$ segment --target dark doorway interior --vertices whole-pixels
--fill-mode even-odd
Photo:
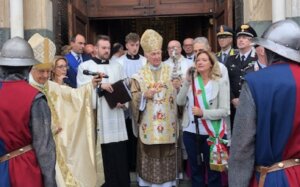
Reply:
[[[178,40],[182,43],[185,37],[190,37],[194,38],[199,36],[203,36],[208,37],[209,33],[209,27],[211,27],[209,22],[210,16],[187,16],[185,17],[161,17],[145,18],[123,19],[116,19],[94,20],[90,20],[89,25],[89,35],[88,42],[94,43],[97,35],[102,34],[110,35],[112,43],[117,42],[124,44],[124,40],[126,35],[130,32],[135,32],[141,35],[147,29],[153,29],[159,32],[163,36],[164,40],[163,47],[164,57],[167,58],[166,51],[167,45],[170,40],[174,39]]]

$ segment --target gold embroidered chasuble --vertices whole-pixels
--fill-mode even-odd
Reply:
[[[99,186],[104,183],[104,174],[103,169],[101,149],[96,149],[95,144],[95,126],[91,104],[91,95],[93,88],[91,83],[79,88],[75,89],[49,81],[42,87],[32,84],[35,87],[45,94],[51,111],[52,129],[56,145],[57,160],[56,167],[56,179],[58,187],[92,187]],[[57,132],[61,127],[61,131],[57,133]]]
[[[173,87],[170,77],[172,72],[170,67],[166,65],[162,64],[160,70],[152,71],[151,70],[149,65],[144,66],[139,73],[132,77],[138,81],[142,93],[152,88],[156,89],[157,93],[153,95],[153,99],[147,101],[146,107],[145,107],[139,127],[139,137],[143,143],[148,145],[155,144],[162,144],[175,143],[176,138],[175,133],[177,121],[176,95],[176,91]]]
[[[151,70],[149,65],[144,66],[139,72],[138,74],[134,75],[131,84],[132,101],[130,103],[132,111],[134,123],[136,124],[139,129],[139,136],[137,148],[137,172],[140,178],[148,182],[158,184],[175,180],[176,176],[175,136],[176,120],[177,120],[176,113],[176,90],[173,88],[171,80],[171,68],[165,64],[161,64],[161,67],[157,70]],[[142,93],[148,89],[155,87],[160,91],[156,95],[153,100],[147,100],[146,107],[144,111],[140,113],[139,109]],[[177,152],[179,161],[181,156],[178,148]],[[177,169],[181,170],[180,164],[178,164],[179,168]],[[158,108],[154,106],[158,104]],[[163,137],[164,134],[167,137]]]

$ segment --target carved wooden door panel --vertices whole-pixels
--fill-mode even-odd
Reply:
[[[130,17],[143,16],[147,16],[147,12],[148,12],[147,8],[149,5],[149,0],[121,0],[123,1],[117,0],[92,0],[88,1],[88,16],[91,17],[98,17],[96,18],[104,17],[108,18],[119,17]]]
[[[87,37],[88,33],[89,24],[87,16],[80,12],[77,8],[73,7],[72,12],[72,23],[74,24],[73,26],[72,33],[70,33],[71,36],[78,33],[83,35],[83,36]]]
[[[54,38],[57,49],[57,51],[58,55],[61,51],[61,46],[66,45],[69,43],[69,39],[75,34],[79,33],[83,35],[87,38],[88,37],[89,23],[87,15],[87,2],[82,0],[52,0],[53,2],[53,11],[54,31],[55,35]]]
[[[121,17],[139,17],[171,15],[185,15],[206,14],[213,13],[214,9],[214,0],[125,0],[121,0],[123,1],[117,0],[89,0],[88,3],[88,17],[99,18],[104,17],[108,18]]]
[[[214,9],[214,1],[212,0],[150,0],[150,6],[154,6],[152,12],[150,9],[150,14],[163,15],[174,15],[178,14],[185,15],[189,15],[205,13],[205,14],[209,13],[213,13]]]
[[[233,5],[232,0],[215,0],[216,7],[215,14],[216,24],[219,25],[224,24],[230,27],[233,27]]]

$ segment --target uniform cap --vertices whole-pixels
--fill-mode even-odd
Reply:
[[[225,25],[220,25],[217,30],[217,37],[220,36],[233,36],[233,30],[227,26]]]
[[[256,32],[250,25],[246,24],[243,24],[237,28],[236,33],[237,36],[244,35],[249,36],[253,38],[253,37],[257,37],[257,33]]]

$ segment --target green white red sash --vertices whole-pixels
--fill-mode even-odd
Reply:
[[[218,120],[209,120],[201,119],[201,121],[203,125],[209,136],[208,140],[207,138],[208,145],[210,145],[210,163],[211,169],[222,171],[225,169],[225,165],[227,165],[228,156],[228,152],[226,146],[227,142],[228,141],[222,138],[224,137],[226,130],[226,126],[225,122],[223,118],[222,118]],[[209,106],[207,100],[206,94],[202,77],[198,75],[194,84],[194,89],[196,93],[194,93],[195,106],[204,109],[209,109]]]

